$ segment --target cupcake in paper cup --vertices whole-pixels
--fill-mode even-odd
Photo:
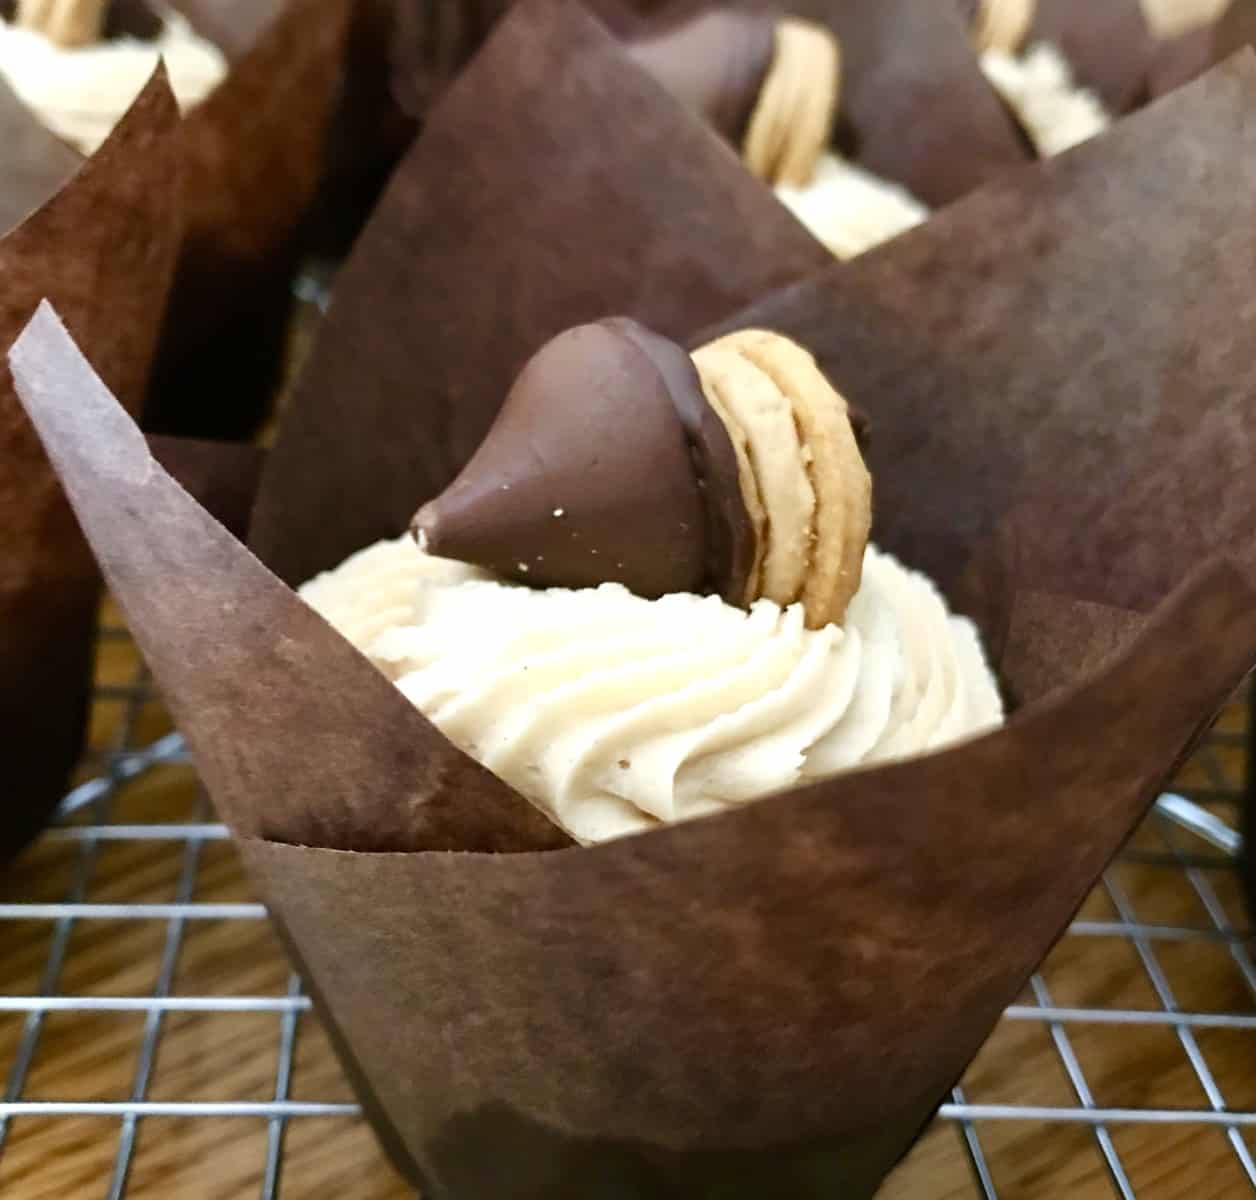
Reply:
[[[1244,307],[1253,172],[1242,117],[1256,94],[1256,63],[1239,60],[1066,157],[1014,173],[877,253],[714,313],[791,245],[776,204],[683,109],[644,84],[596,25],[567,5],[521,9],[440,105],[356,249],[263,479],[248,551],[170,480],[48,307],[11,353],[15,381],[114,589],[322,1014],[373,1124],[402,1172],[434,1197],[871,1195],[915,1137],[1177,765],[1256,659],[1251,472],[1256,423],[1244,401],[1256,371]],[[740,639],[765,672],[782,657],[759,621],[829,666],[845,643],[886,647],[890,697],[905,693],[907,628],[918,629],[950,697],[981,717],[962,727],[939,705],[929,734],[894,757],[807,774],[807,756],[833,728],[790,734],[718,768],[711,753],[633,778],[646,824],[593,838],[560,802],[565,785],[664,762],[659,736],[707,737],[748,687],[706,662]],[[578,727],[626,728],[615,697],[640,695],[643,668],[670,656],[623,769],[613,752],[594,773]],[[364,655],[293,589],[337,568],[373,606],[340,622]],[[626,101],[641,153],[630,166],[595,155],[604,107]],[[405,534],[416,512],[418,578],[349,555]],[[715,677],[728,686],[704,693],[703,724],[671,730],[668,697]],[[588,192],[523,206],[530,185],[546,196],[566,155],[577,157]],[[928,622],[874,596],[899,569],[936,615]],[[552,529],[566,521],[625,566],[601,569]],[[781,764],[804,775],[765,795],[738,792],[750,778],[775,779]],[[727,200],[691,223],[697,178]],[[417,185],[441,166],[460,205]],[[463,688],[461,725],[430,701]],[[463,128],[493,129],[501,145],[469,147]],[[535,738],[524,727],[531,696],[547,715]],[[494,649],[525,656],[493,680]],[[849,405],[868,415],[860,451]],[[430,651],[436,674],[406,686]]]
[[[184,232],[178,268],[146,407],[148,425],[165,433],[240,438],[255,429],[277,383],[301,227],[324,173],[327,132],[344,74],[350,0],[263,0],[245,7],[218,0],[10,0],[0,7],[0,78],[42,127],[80,155],[89,155],[102,145],[161,61],[184,116],[179,134]]]
[[[931,212],[1026,158],[1056,155],[1096,135],[1125,113],[1193,77],[1251,40],[1239,3],[1220,21],[1182,36],[1187,42],[1154,36],[1139,0],[1097,5],[1069,0],[967,0],[954,9],[902,2],[874,5],[834,0],[823,4],[704,9],[686,18],[684,6],[673,6],[628,36],[637,61],[706,118],[737,148],[748,168],[773,185],[782,201],[841,259],[853,257],[927,220]]]

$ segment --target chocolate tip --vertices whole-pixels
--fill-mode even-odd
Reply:
[[[424,553],[432,553],[434,543],[438,540],[435,532],[439,524],[439,518],[436,503],[431,501],[421,506],[412,519],[409,532],[417,544],[420,551]]]
[[[422,550],[471,563],[532,586],[588,587],[615,581],[646,597],[700,589],[709,571],[710,518],[691,451],[688,412],[703,405],[700,384],[684,349],[625,319],[612,318],[567,330],[543,346],[522,369],[483,444],[446,491],[419,507],[409,529]]]

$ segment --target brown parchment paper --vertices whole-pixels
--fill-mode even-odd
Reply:
[[[156,461],[229,532],[240,538],[246,537],[266,455],[264,448],[247,443],[215,442],[154,435],[148,437],[149,449]]]
[[[1249,916],[1256,920],[1256,704],[1252,704],[1252,695],[1249,689],[1248,706],[1249,727],[1248,732],[1246,786],[1240,822],[1242,841],[1240,856],[1240,868],[1245,889]]]
[[[503,16],[513,8],[518,0],[391,0],[394,16],[391,62],[396,97],[404,110],[417,120],[422,119],[447,87],[487,39]],[[634,3],[630,0],[583,0],[584,6],[618,36],[628,37],[647,25],[647,11],[660,5]]]
[[[222,46],[231,60],[229,75],[212,94],[186,114],[181,131],[187,228],[145,421],[155,432],[223,438],[245,436],[256,428],[278,383],[300,232],[323,174],[328,128],[340,91],[352,0],[272,0],[243,4],[236,0],[184,0],[176,5],[204,35]]]
[[[1253,755],[1256,751],[1256,706],[1249,706],[1248,773],[1246,795],[1241,822],[1243,841],[1241,865],[1247,896],[1249,914],[1256,915],[1256,766],[1253,762]]]
[[[20,136],[0,139],[0,190],[7,211],[27,217],[0,240],[0,347],[8,349],[42,298],[51,297],[122,403],[134,414],[141,404],[179,244],[177,110],[164,75],[159,72],[97,155],[86,162],[44,133],[7,90],[0,89],[0,129]],[[7,367],[0,365],[0,732],[8,776],[0,822],[0,860],[14,852],[43,824],[78,756],[86,705],[99,577],[92,557],[41,447],[14,394]],[[8,171],[11,152],[18,156],[16,170]]]
[[[318,190],[310,231],[312,248],[320,254],[337,259],[345,255],[380,197],[388,178],[416,134],[419,122],[401,104],[405,88],[395,69],[394,55],[405,40],[401,28],[402,12],[408,10],[410,0],[355,0],[346,45],[346,60],[342,86],[328,136],[325,176]]]
[[[235,830],[387,1144],[409,1176],[452,1198],[870,1196],[1074,912],[1098,874],[1256,656],[1252,526],[1224,516],[1191,550],[1172,487],[1219,474],[1241,504],[1256,417],[1238,400],[1256,363],[1245,307],[1235,302],[1250,223],[1243,116],[1256,90],[1252,62],[1218,71],[1081,152],[1019,173],[856,265],[779,293],[756,309],[811,337],[836,380],[871,411],[880,541],[921,552],[957,597],[976,597],[1024,704],[1004,730],[947,752],[801,789],[725,815],[590,849],[561,848],[523,801],[452,748],[351,650],[166,478],[47,309],[12,354],[18,385],[220,809]],[[336,561],[345,532],[395,533],[375,495],[399,469],[389,450],[402,428],[313,391],[297,400],[322,412],[303,467],[269,465],[270,544],[286,570]],[[444,481],[457,409],[491,404],[452,363],[492,364],[477,307],[489,296],[504,355],[533,316],[472,270],[492,207],[475,208],[446,245],[408,263],[450,314],[408,375],[411,422],[431,430],[439,450],[409,465],[414,503]],[[577,293],[602,231],[559,209],[551,231],[526,223],[517,236],[554,247],[571,276],[553,300]],[[335,437],[351,454],[375,446],[379,469],[339,480],[340,506],[311,523],[299,511],[319,498]],[[642,190],[641,257],[654,263],[708,235],[668,221]],[[958,244],[991,241],[990,229],[1027,231],[996,257]],[[394,275],[375,315],[415,303]],[[456,163],[466,143],[443,140],[439,115],[427,142]],[[371,324],[329,324],[323,338],[367,337]],[[1165,210],[1179,219],[1156,224],[1157,264],[1142,225]],[[375,346],[367,339],[338,351],[368,364]],[[1217,462],[1216,424],[1225,425],[1234,457]],[[1130,546],[1111,579],[1102,547]],[[1112,504],[1113,475],[1143,503]],[[959,284],[934,297],[952,255]],[[1033,691],[1016,662],[1039,664]],[[493,242],[508,265],[513,242]]]
[[[47,130],[15,95],[4,80],[0,78],[0,160],[3,172],[0,184],[0,233],[6,233],[27,217],[65,184],[77,170],[82,158]]]
[[[1041,0],[1036,0],[1034,19],[1027,38],[1027,45],[1045,41],[1058,47],[1070,65],[1077,83],[1098,93],[1109,113],[1124,114],[1146,100],[1148,68],[1158,47],[1141,0]]]

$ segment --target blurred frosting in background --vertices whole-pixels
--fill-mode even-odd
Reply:
[[[84,154],[91,155],[105,141],[153,73],[159,60],[164,61],[173,90],[184,112],[210,95],[227,73],[227,62],[218,48],[198,35],[181,15],[167,11],[161,31],[151,39],[128,35],[86,45],[58,46],[41,33],[0,20],[0,72],[20,99],[38,115],[45,127]]]

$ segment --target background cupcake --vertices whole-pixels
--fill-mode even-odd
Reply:
[[[241,8],[216,0],[169,5],[138,0],[13,0],[0,14],[0,74],[46,128],[82,154],[92,153],[110,132],[160,61],[165,61],[183,116],[180,133],[182,189],[178,203],[186,230],[146,410],[146,424],[159,432],[230,438],[255,430],[278,383],[301,229],[324,171],[327,129],[341,90],[350,0],[280,0]]]

